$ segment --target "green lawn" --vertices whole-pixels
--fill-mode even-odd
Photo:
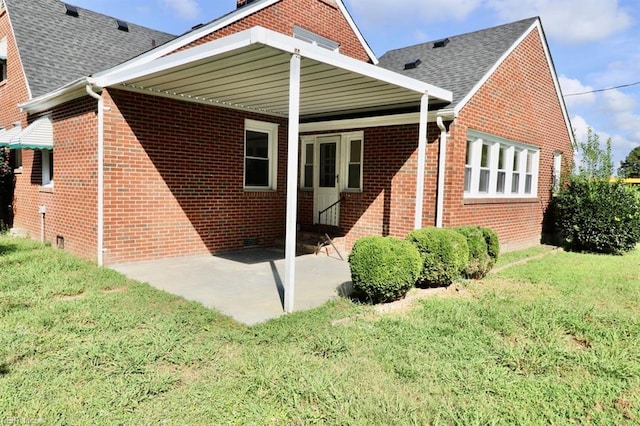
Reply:
[[[379,316],[371,308],[341,300],[309,312],[295,314],[252,327],[244,326],[200,306],[169,295],[32,242],[0,237],[0,424],[150,424],[305,424],[463,424],[637,424],[640,420],[640,251],[616,257],[557,252],[490,276],[480,282],[464,282],[440,296],[420,301],[414,309]],[[347,317],[355,318],[332,326],[332,320]]]

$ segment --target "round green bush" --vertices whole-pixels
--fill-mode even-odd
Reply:
[[[488,266],[489,270],[494,266],[498,259],[500,251],[500,245],[498,235],[492,229],[484,227],[479,227],[483,233],[486,242],[489,259],[489,264]]]
[[[637,190],[632,187],[621,182],[610,182],[606,179],[590,179],[582,177],[573,177],[567,186],[560,191],[555,202],[558,228],[562,233],[568,248],[572,250],[620,254],[634,249],[640,240],[640,197]]]
[[[414,287],[419,275],[422,264],[420,256],[416,248],[406,241],[388,237],[373,236],[359,239],[354,245],[348,259],[350,266],[354,290],[364,296],[369,302],[376,303],[393,301],[404,297],[409,290]]]
[[[447,286],[460,277],[464,268],[466,267],[469,256],[469,248],[465,237],[451,229],[435,228],[430,227],[410,232],[406,238],[419,250],[422,261],[422,269],[420,275],[420,284],[426,286]]]
[[[490,269],[490,260],[487,243],[483,232],[481,228],[477,226],[464,226],[453,228],[453,229],[465,237],[467,241],[469,252],[467,264],[463,270],[463,274],[466,278],[479,279],[485,276]]]

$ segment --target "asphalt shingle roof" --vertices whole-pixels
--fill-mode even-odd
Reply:
[[[508,24],[460,35],[449,37],[449,42],[444,47],[434,48],[434,41],[399,49],[389,51],[382,56],[378,65],[388,69],[448,90],[452,91],[453,97],[452,106],[456,106],[487,73],[502,56],[531,26],[539,18],[530,18]],[[417,59],[421,60],[421,64],[414,69],[404,70],[405,63],[413,62]]]
[[[99,71],[108,69],[175,38],[173,35],[128,23],[129,32],[119,31],[116,19],[78,7],[79,17],[67,16],[64,3],[58,0],[4,0],[10,18],[27,81],[34,98],[52,91],[83,76],[89,76]]]

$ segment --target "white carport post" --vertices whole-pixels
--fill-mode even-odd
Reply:
[[[414,229],[418,229],[422,228],[422,223],[424,199],[425,178],[426,156],[427,134],[428,112],[428,92],[422,95],[421,101],[419,125],[419,139],[417,169],[416,196],[415,197],[415,208]]]
[[[300,89],[300,73],[301,55],[297,52],[291,56],[290,67],[289,106],[288,129],[288,144],[287,155],[288,161],[286,194],[287,192],[286,217],[285,256],[284,304],[285,312],[289,313],[293,311],[294,305],[296,239],[297,225],[298,156]]]

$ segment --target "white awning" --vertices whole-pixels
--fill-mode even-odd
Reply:
[[[419,106],[423,94],[428,93],[431,102],[443,104],[451,101],[451,92],[408,77],[261,27],[253,28],[125,70],[108,71],[96,74],[92,80],[95,86],[116,88],[189,101],[247,110],[283,117],[289,116],[289,63],[292,53],[301,55],[301,82],[300,117],[321,116]]]
[[[5,129],[0,129],[0,147],[5,146],[9,146],[11,141],[11,139],[20,134],[22,130],[20,126],[15,126],[9,130]]]
[[[36,120],[20,133],[11,138],[9,146],[12,149],[26,149],[49,150],[53,150],[53,126],[51,116],[47,115]]]

